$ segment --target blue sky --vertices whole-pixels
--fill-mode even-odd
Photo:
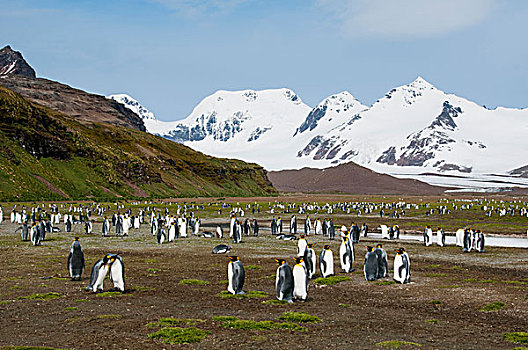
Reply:
[[[9,44],[23,54],[39,75],[99,94],[128,93],[154,112],[160,120],[173,120],[185,118],[201,99],[219,89],[232,90],[288,87],[294,90],[308,104],[313,106],[329,95],[346,90],[366,104],[371,104],[392,88],[408,83],[420,75],[439,88],[488,106],[528,107],[528,89],[528,1],[518,0],[302,0],[144,0],[116,1],[0,0],[0,47]]]

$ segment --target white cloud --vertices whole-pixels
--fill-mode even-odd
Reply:
[[[472,26],[484,20],[492,14],[503,0],[317,0],[319,6],[330,11],[346,33],[353,36],[388,37],[404,38],[415,37],[426,37],[437,36]]]
[[[175,11],[184,13],[190,15],[195,15],[207,13],[216,13],[218,12],[223,13],[228,12],[237,6],[250,0],[152,0],[155,2],[163,5]]]

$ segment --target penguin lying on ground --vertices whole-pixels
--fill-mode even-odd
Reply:
[[[234,294],[246,294],[242,290],[244,284],[245,278],[245,272],[242,264],[238,256],[227,256],[231,260],[228,264],[228,287],[227,289],[229,293]]]
[[[81,280],[82,273],[85,266],[84,255],[78,237],[76,237],[72,245],[68,256],[67,263],[67,267],[69,271],[72,280]]]
[[[291,268],[285,260],[281,259],[274,259],[279,265],[276,272],[276,296],[278,300],[284,300],[292,304],[293,291],[294,287],[293,274]]]
[[[212,251],[212,254],[225,254],[229,252],[230,251],[230,247],[228,245],[224,244],[220,244],[220,245],[215,246]]]
[[[215,233],[207,231],[200,233],[200,235],[201,237],[206,238],[213,238],[215,237]]]

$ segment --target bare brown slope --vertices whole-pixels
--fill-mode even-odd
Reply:
[[[141,118],[118,102],[108,99],[101,95],[91,94],[64,84],[46,79],[38,78],[29,78],[17,75],[0,78],[0,85],[16,92],[31,101],[74,118],[79,122],[83,124],[90,124],[94,122],[101,122],[135,129],[145,131],[145,127]]]
[[[400,179],[384,174],[380,174],[351,162],[339,166],[323,169],[304,168],[299,170],[286,170],[269,172],[268,177],[276,189],[283,192],[315,192],[324,193],[335,192],[359,194],[408,194],[431,195],[444,193],[445,188],[430,185],[417,180],[405,179]]]

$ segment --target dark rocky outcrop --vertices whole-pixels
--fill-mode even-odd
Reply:
[[[11,76],[21,76],[29,78],[35,78],[36,76],[35,70],[27,63],[20,52],[14,50],[8,45],[0,50],[0,77]]]

